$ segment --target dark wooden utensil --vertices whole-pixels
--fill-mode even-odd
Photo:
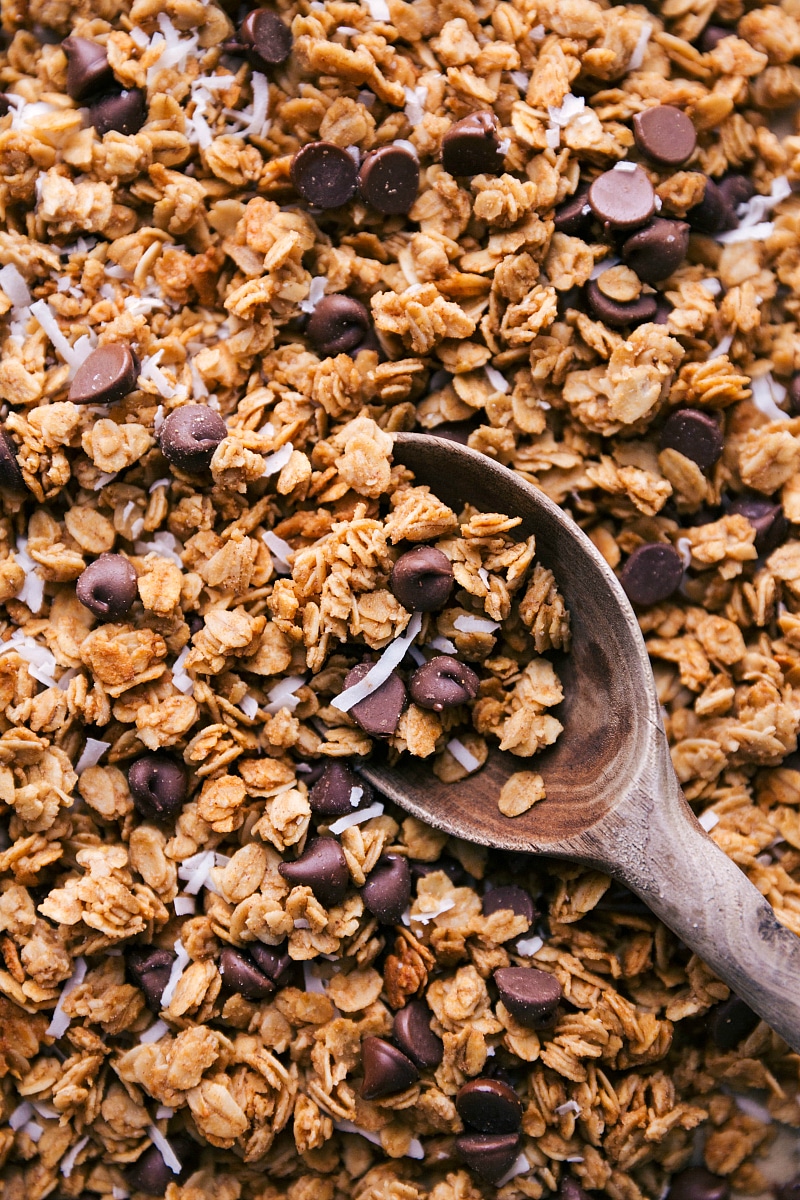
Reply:
[[[649,661],[635,615],[612,570],[578,526],[540,491],[484,455],[432,435],[398,434],[394,458],[407,466],[444,501],[457,510],[468,502],[482,510],[521,516],[520,536],[536,535],[537,558],[553,571],[571,613],[573,640],[570,654],[558,665],[566,696],[557,714],[565,728],[556,745],[535,758],[533,768],[543,776],[548,797],[518,818],[505,818],[496,806],[501,787],[511,773],[530,768],[532,763],[492,749],[483,770],[455,784],[441,785],[425,760],[406,760],[398,770],[375,758],[362,769],[368,780],[405,810],[452,835],[492,847],[570,859],[607,872],[631,890],[796,1050],[800,1050],[800,939],[777,922],[769,905],[741,871],[702,830],[682,794],[671,763]]]

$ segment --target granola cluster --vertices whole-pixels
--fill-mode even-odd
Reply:
[[[570,512],[621,577],[648,642],[676,772],[704,827],[800,935],[800,537],[800,125],[800,9],[796,1],[680,0],[609,6],[595,0],[279,0],[270,10],[194,0],[2,0],[0,45],[0,1192],[4,1199],[329,1200],[581,1200],[586,1189],[620,1200],[655,1200],[692,1163],[723,1179],[681,1175],[683,1200],[763,1190],[759,1158],[780,1123],[800,1127],[797,1058],[632,896],[587,868],[489,851],[436,832],[375,795],[353,771],[378,737],[426,759],[444,784],[481,768],[489,738],[523,756],[554,739],[560,687],[549,653],[568,648],[569,620],[556,581],[504,516],[452,510],[391,460],[391,434],[413,430],[454,437],[518,472]],[[403,704],[391,731],[333,703],[404,637],[468,664],[480,685],[466,705]],[[394,567],[416,547],[438,551],[454,578],[452,598],[418,616],[390,584]],[[536,771],[521,769],[502,790],[501,811],[512,817],[544,794]]]

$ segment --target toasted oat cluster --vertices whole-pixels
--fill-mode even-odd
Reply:
[[[800,200],[800,138],[791,109],[800,94],[800,7],[724,0],[615,5],[586,0],[280,0],[270,8],[199,0],[12,0],[0,6],[0,1187],[3,1200],[546,1200],[585,1200],[587,1191],[629,1200],[715,1200],[764,1190],[758,1159],[780,1122],[800,1126],[796,1057],[629,893],[587,868],[482,849],[428,828],[374,793],[355,769],[376,741],[424,757],[445,785],[481,767],[491,741],[527,757],[558,735],[555,651],[568,649],[569,616],[554,579],[505,515],[453,511],[391,458],[392,433],[416,430],[458,439],[515,470],[572,514],[620,577],[648,641],[676,772],[704,827],[800,935],[800,537]],[[509,818],[543,797],[535,759],[522,761],[499,800]]]

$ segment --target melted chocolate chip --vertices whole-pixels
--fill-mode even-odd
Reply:
[[[360,349],[371,330],[370,316],[365,306],[353,298],[341,293],[323,297],[317,305],[307,324],[306,333],[314,348],[323,357],[331,357],[341,354],[349,354]]]
[[[284,63],[291,53],[293,41],[291,31],[277,14],[266,8],[256,8],[249,13],[240,27],[239,36],[251,62],[260,69],[270,68]]]
[[[28,491],[17,458],[17,447],[10,433],[4,428],[0,427],[0,491],[16,496],[22,496]]]
[[[116,621],[127,615],[137,597],[137,574],[129,560],[120,554],[104,553],[82,571],[76,582],[76,595],[81,604],[103,620]]]
[[[432,1017],[431,1011],[423,1000],[412,1000],[395,1014],[392,1035],[399,1048],[421,1069],[438,1067],[443,1057],[443,1042],[433,1031],[430,1024]]]
[[[515,915],[524,917],[529,929],[536,917],[536,909],[531,895],[524,889],[515,885],[507,885],[491,889],[484,894],[482,901],[482,912],[484,916],[489,916],[496,911],[512,911]]]
[[[519,968],[509,967],[496,970],[493,977],[504,1006],[519,1023],[530,1028],[543,1028],[550,1024],[554,1018],[563,993],[558,980],[552,975],[534,968],[523,967]]]
[[[365,157],[358,172],[358,186],[361,197],[377,211],[387,215],[407,213],[412,207],[417,196],[419,185],[419,163],[415,155],[403,147],[394,145],[387,145],[371,151]]]
[[[137,810],[146,818],[164,819],[174,816],[182,807],[188,791],[187,772],[183,765],[161,752],[147,753],[133,762],[128,769],[128,784]]]
[[[449,174],[456,176],[472,176],[480,174],[496,175],[502,171],[504,156],[500,148],[499,126],[493,112],[475,112],[454,123],[445,134],[442,141],[442,165]]]
[[[92,93],[106,87],[113,82],[113,73],[109,65],[105,47],[86,38],[70,36],[61,44],[67,58],[66,88],[69,96],[74,100],[79,101],[84,99]]]
[[[596,217],[612,229],[631,229],[643,224],[651,218],[655,210],[655,192],[643,168],[634,165],[631,169],[614,169],[603,173],[594,180],[588,192],[589,203]]]
[[[660,438],[661,449],[673,449],[697,464],[703,470],[708,470],[720,459],[723,449],[724,439],[719,422],[711,414],[697,409],[687,408],[675,411],[668,418],[663,427]]]
[[[624,242],[622,248],[622,258],[644,283],[653,284],[668,277],[682,264],[688,251],[690,230],[686,222],[656,218],[650,224],[635,233]]]
[[[78,369],[70,387],[68,398],[73,404],[108,404],[121,400],[136,387],[140,366],[137,356],[127,345],[120,343],[110,343],[95,350]]]
[[[633,117],[634,138],[638,148],[653,161],[666,166],[678,166],[686,162],[693,155],[697,142],[696,132],[690,118],[681,110],[669,104],[648,108]]]
[[[420,1075],[417,1068],[409,1058],[389,1042],[379,1037],[369,1036],[363,1040],[361,1048],[364,1077],[360,1095],[366,1100],[372,1100],[404,1091],[414,1083]]]
[[[169,464],[189,472],[196,473],[209,467],[215,450],[227,435],[227,427],[220,414],[206,406],[190,404],[176,409],[165,419],[159,434],[159,442],[162,453]]]
[[[147,106],[145,93],[136,87],[132,89],[109,93],[93,101],[88,108],[88,124],[94,126],[99,138],[110,132],[118,132],[125,135],[133,135],[139,132],[147,118]]]
[[[442,551],[430,546],[420,546],[400,556],[393,566],[389,584],[390,589],[403,606],[412,611],[432,612],[440,610],[447,603],[454,586],[454,576],[450,561]]]
[[[225,985],[233,992],[237,993],[250,1000],[257,1000],[265,998],[276,990],[273,981],[254,964],[246,955],[235,949],[228,947],[222,951],[219,962],[219,971]]]
[[[349,710],[350,715],[365,732],[376,737],[389,737],[396,731],[400,717],[406,706],[406,690],[403,681],[396,672],[392,672],[388,679],[363,700],[360,701]],[[344,691],[358,683],[367,675],[373,664],[363,663],[353,668],[346,676],[344,682]]]
[[[656,313],[657,303],[655,295],[643,293],[635,300],[628,302],[615,301],[602,292],[596,280],[590,280],[586,286],[586,299],[592,314],[611,328],[619,328],[638,325],[651,321]]]
[[[520,1129],[523,1110],[522,1103],[514,1090],[501,1080],[489,1078],[477,1078],[463,1085],[457,1094],[455,1103],[459,1115],[466,1125],[482,1133],[513,1133]]]
[[[515,1163],[519,1153],[519,1135],[515,1133],[506,1134],[467,1134],[457,1137],[455,1141],[456,1151],[467,1167],[489,1183],[496,1184],[503,1178]]]
[[[387,854],[380,858],[361,889],[361,896],[365,906],[382,924],[398,924],[409,903],[411,891],[411,875],[407,857],[395,854]]]
[[[638,547],[630,556],[620,575],[620,583],[632,603],[643,606],[655,604],[671,597],[680,585],[683,575],[683,564],[680,556],[670,544],[652,543]]]
[[[279,865],[279,872],[294,886],[308,886],[322,905],[329,908],[338,905],[344,899],[350,878],[346,860],[338,841],[332,837],[319,837],[310,841],[299,858],[292,862],[284,862]]]
[[[421,707],[438,712],[466,703],[477,696],[479,681],[477,674],[469,667],[452,657],[443,655],[435,657],[415,670],[409,681],[409,690],[413,701]]]
[[[331,142],[318,141],[308,144],[295,154],[290,167],[291,180],[298,193],[311,205],[323,209],[337,208],[345,204],[355,195],[357,184],[357,169],[353,158],[343,149]]]
[[[144,993],[147,1006],[153,1013],[158,1014],[161,1010],[161,997],[167,984],[176,955],[172,951],[148,946],[132,946],[127,949],[125,962],[128,973],[135,983]]]
[[[734,499],[727,512],[744,516],[756,530],[755,547],[760,556],[769,554],[784,540],[788,532],[789,525],[781,505],[775,504],[763,498],[749,497]]]

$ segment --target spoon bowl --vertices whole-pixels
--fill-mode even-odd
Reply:
[[[680,790],[672,765],[646,648],[635,615],[612,569],[569,515],[515,473],[476,451],[432,435],[398,434],[393,457],[458,513],[465,505],[520,517],[519,537],[536,536],[536,559],[552,571],[571,615],[572,647],[556,664],[566,697],[555,713],[564,728],[556,744],[530,760],[492,749],[483,768],[458,782],[442,785],[425,760],[411,759],[393,767],[379,754],[364,765],[362,774],[406,811],[455,836],[496,848],[571,859],[606,871],[641,897],[656,914],[795,1049],[800,1051],[800,940],[779,923],[763,897],[699,825]],[[505,817],[497,807],[501,788],[511,775],[530,769],[542,775],[547,797],[516,818]]]

